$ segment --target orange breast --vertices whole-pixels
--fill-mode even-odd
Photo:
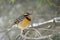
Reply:
[[[28,27],[31,23],[31,21],[30,21],[25,18],[23,22],[20,24],[19,28],[24,29]]]

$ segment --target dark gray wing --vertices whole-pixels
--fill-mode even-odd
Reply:
[[[20,16],[15,20],[14,24],[17,24],[24,20],[25,16],[23,15],[21,16]]]

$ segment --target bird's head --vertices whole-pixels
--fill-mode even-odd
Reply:
[[[26,12],[24,15],[26,16],[31,15],[30,13]]]

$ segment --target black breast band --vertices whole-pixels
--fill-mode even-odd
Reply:
[[[27,17],[25,18],[30,21],[31,21],[31,19]]]

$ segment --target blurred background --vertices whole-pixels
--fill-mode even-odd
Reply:
[[[60,30],[59,32],[60,28],[60,0],[0,0],[0,40],[60,40]],[[25,30],[24,35],[23,33],[24,37],[21,37],[21,35],[18,39],[17,36],[20,35],[21,31],[22,30],[15,27],[10,30],[11,27],[13,22],[14,22],[14,20],[23,14],[27,12],[30,8],[33,10],[33,13],[31,17],[32,21],[32,24],[30,24],[34,26],[33,27],[26,29]]]

